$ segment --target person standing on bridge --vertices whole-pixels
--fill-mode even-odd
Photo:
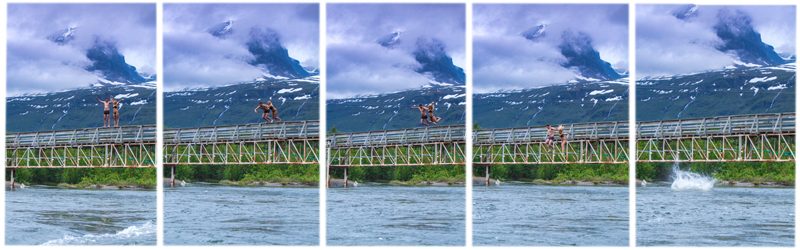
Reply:
[[[110,107],[111,101],[110,97],[104,100],[99,98],[100,97],[96,97],[96,98],[99,102],[103,104],[104,108],[103,117],[103,127],[109,127],[111,122],[110,121]]]
[[[272,113],[272,121],[281,121],[281,120],[278,116],[278,110],[275,106],[271,101],[272,100],[268,100],[266,105],[267,105],[269,109]]]
[[[560,138],[562,153],[566,154],[565,147],[566,147],[567,139],[567,134],[564,133],[564,127],[563,125],[559,125],[558,128],[558,130]]]
[[[110,98],[111,102],[113,105],[113,111],[114,127],[119,127],[119,123],[120,115],[119,110],[121,105],[122,99],[117,100],[113,98]]]
[[[412,105],[412,109],[417,108],[421,114],[421,116],[420,123],[425,126],[428,126],[428,109],[425,105],[421,104],[420,103],[417,107],[413,107]]]
[[[435,106],[434,102],[431,102],[427,107],[430,118],[430,122],[434,124],[438,125],[438,122],[443,118],[435,116]]]
[[[269,116],[270,116],[270,112],[271,110],[268,105],[260,101],[259,102],[258,104],[254,110],[254,112],[258,113],[258,109],[262,109],[263,111],[262,116],[261,116],[263,120],[269,123],[272,123],[272,121]]]
[[[552,147],[553,146],[555,129],[551,125],[547,124],[546,127],[546,136],[545,145]]]

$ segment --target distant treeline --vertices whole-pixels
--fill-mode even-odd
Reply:
[[[388,182],[395,181],[404,182],[410,184],[415,184],[423,182],[436,182],[459,183],[463,183],[466,177],[465,167],[463,166],[410,166],[388,167],[352,167],[348,169],[348,180],[352,180],[362,182]],[[339,168],[331,168],[331,178],[335,178],[339,179],[343,178],[344,169]]]
[[[728,162],[724,163],[688,163],[679,165],[682,170],[688,170],[692,172],[713,176],[717,180],[725,181],[748,182],[754,183],[775,182],[784,185],[794,185],[795,173],[795,164],[792,162],[759,162],[755,163],[735,162]],[[670,180],[671,178],[673,163],[638,163],[636,171],[637,179],[642,179],[650,181],[657,180]]]
[[[176,178],[180,180],[195,182],[199,181],[206,182],[219,182],[224,180],[229,181],[248,183],[251,182],[262,182],[285,183],[296,182],[311,185],[317,185],[319,182],[319,170],[317,165],[231,165],[227,166],[213,165],[204,165],[180,166],[176,166]],[[170,167],[164,167],[164,178],[170,178]]]
[[[139,186],[137,187],[154,188],[157,181],[156,168],[70,168],[48,169],[36,169],[20,168],[15,171],[15,182],[30,185],[52,185],[67,184],[79,187],[85,187],[93,185]],[[6,180],[10,182],[10,169],[6,169]]]
[[[628,164],[566,164],[564,165],[494,165],[490,167],[490,178],[505,181],[525,181],[542,180],[560,182],[571,181],[610,182],[621,184],[628,184]],[[479,177],[485,176],[485,167],[476,165],[473,169],[474,176]]]

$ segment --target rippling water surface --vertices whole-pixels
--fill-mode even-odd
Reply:
[[[794,244],[794,189],[786,188],[734,188],[716,187],[705,191],[701,189],[683,190],[664,185],[637,188],[637,237],[638,245],[649,246],[790,246]]]
[[[174,188],[165,188],[164,207],[165,244],[176,245],[205,245],[226,244],[249,245],[319,245],[319,191],[318,187],[304,188],[260,187],[237,187],[214,185],[190,184],[184,187]]]
[[[473,190],[473,244],[477,246],[482,245],[529,246],[625,246],[629,245],[628,234],[629,215],[628,187],[562,186],[548,186],[524,184],[506,184],[498,186],[475,186]]]
[[[156,192],[152,190],[141,191],[123,190],[78,190],[36,186],[6,193],[6,244],[13,245],[154,245],[156,241]]]
[[[327,206],[327,228],[327,245],[442,245],[461,246],[465,245],[465,187],[408,187],[386,186],[363,186],[356,188],[342,188],[328,189]]]

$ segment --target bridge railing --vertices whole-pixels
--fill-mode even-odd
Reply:
[[[329,147],[334,148],[360,147],[377,146],[408,144],[421,144],[443,142],[465,142],[466,138],[466,131],[464,126],[440,126],[438,127],[430,127],[407,129],[363,132],[339,134],[328,137]]]
[[[114,128],[90,128],[70,130],[47,131],[16,133],[6,135],[6,142],[7,148],[38,147],[73,146],[111,144],[140,143],[155,143],[157,130],[155,125],[140,125],[138,126],[125,126]]]
[[[226,126],[221,126],[192,128],[164,129],[164,143],[169,144],[211,143],[247,141],[294,139],[313,139],[319,137],[319,121],[300,121],[296,122],[261,123]]]
[[[473,141],[475,145],[491,144],[516,143],[545,142],[547,135],[547,129],[543,126],[537,127],[508,128],[479,130],[473,133]],[[616,122],[605,122],[589,123],[569,124],[564,127],[564,133],[566,133],[569,140],[590,140],[613,139],[624,139],[628,138],[629,127],[627,122],[621,121]],[[556,131],[554,135],[558,139],[560,134]]]
[[[639,139],[662,138],[729,135],[742,134],[754,134],[783,133],[787,132],[794,133],[795,125],[795,113],[778,113],[774,114],[736,115],[730,116],[703,118],[641,122],[637,123],[637,136]]]

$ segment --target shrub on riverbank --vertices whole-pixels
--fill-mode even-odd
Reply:
[[[232,165],[228,166],[210,165],[199,165],[195,166],[176,166],[176,178],[180,180],[190,181],[216,182],[225,181],[244,183],[266,182],[275,183],[301,183],[311,185],[317,185],[319,181],[319,173],[317,165]],[[170,178],[170,168],[166,167],[164,171],[164,178]]]
[[[435,182],[455,184],[456,183],[463,183],[466,177],[465,167],[463,166],[410,166],[388,167],[352,167],[348,169],[348,180],[352,180],[362,182],[396,182],[412,184],[416,184],[428,182]],[[343,178],[344,170],[340,168],[331,168],[331,177],[340,179]]]

